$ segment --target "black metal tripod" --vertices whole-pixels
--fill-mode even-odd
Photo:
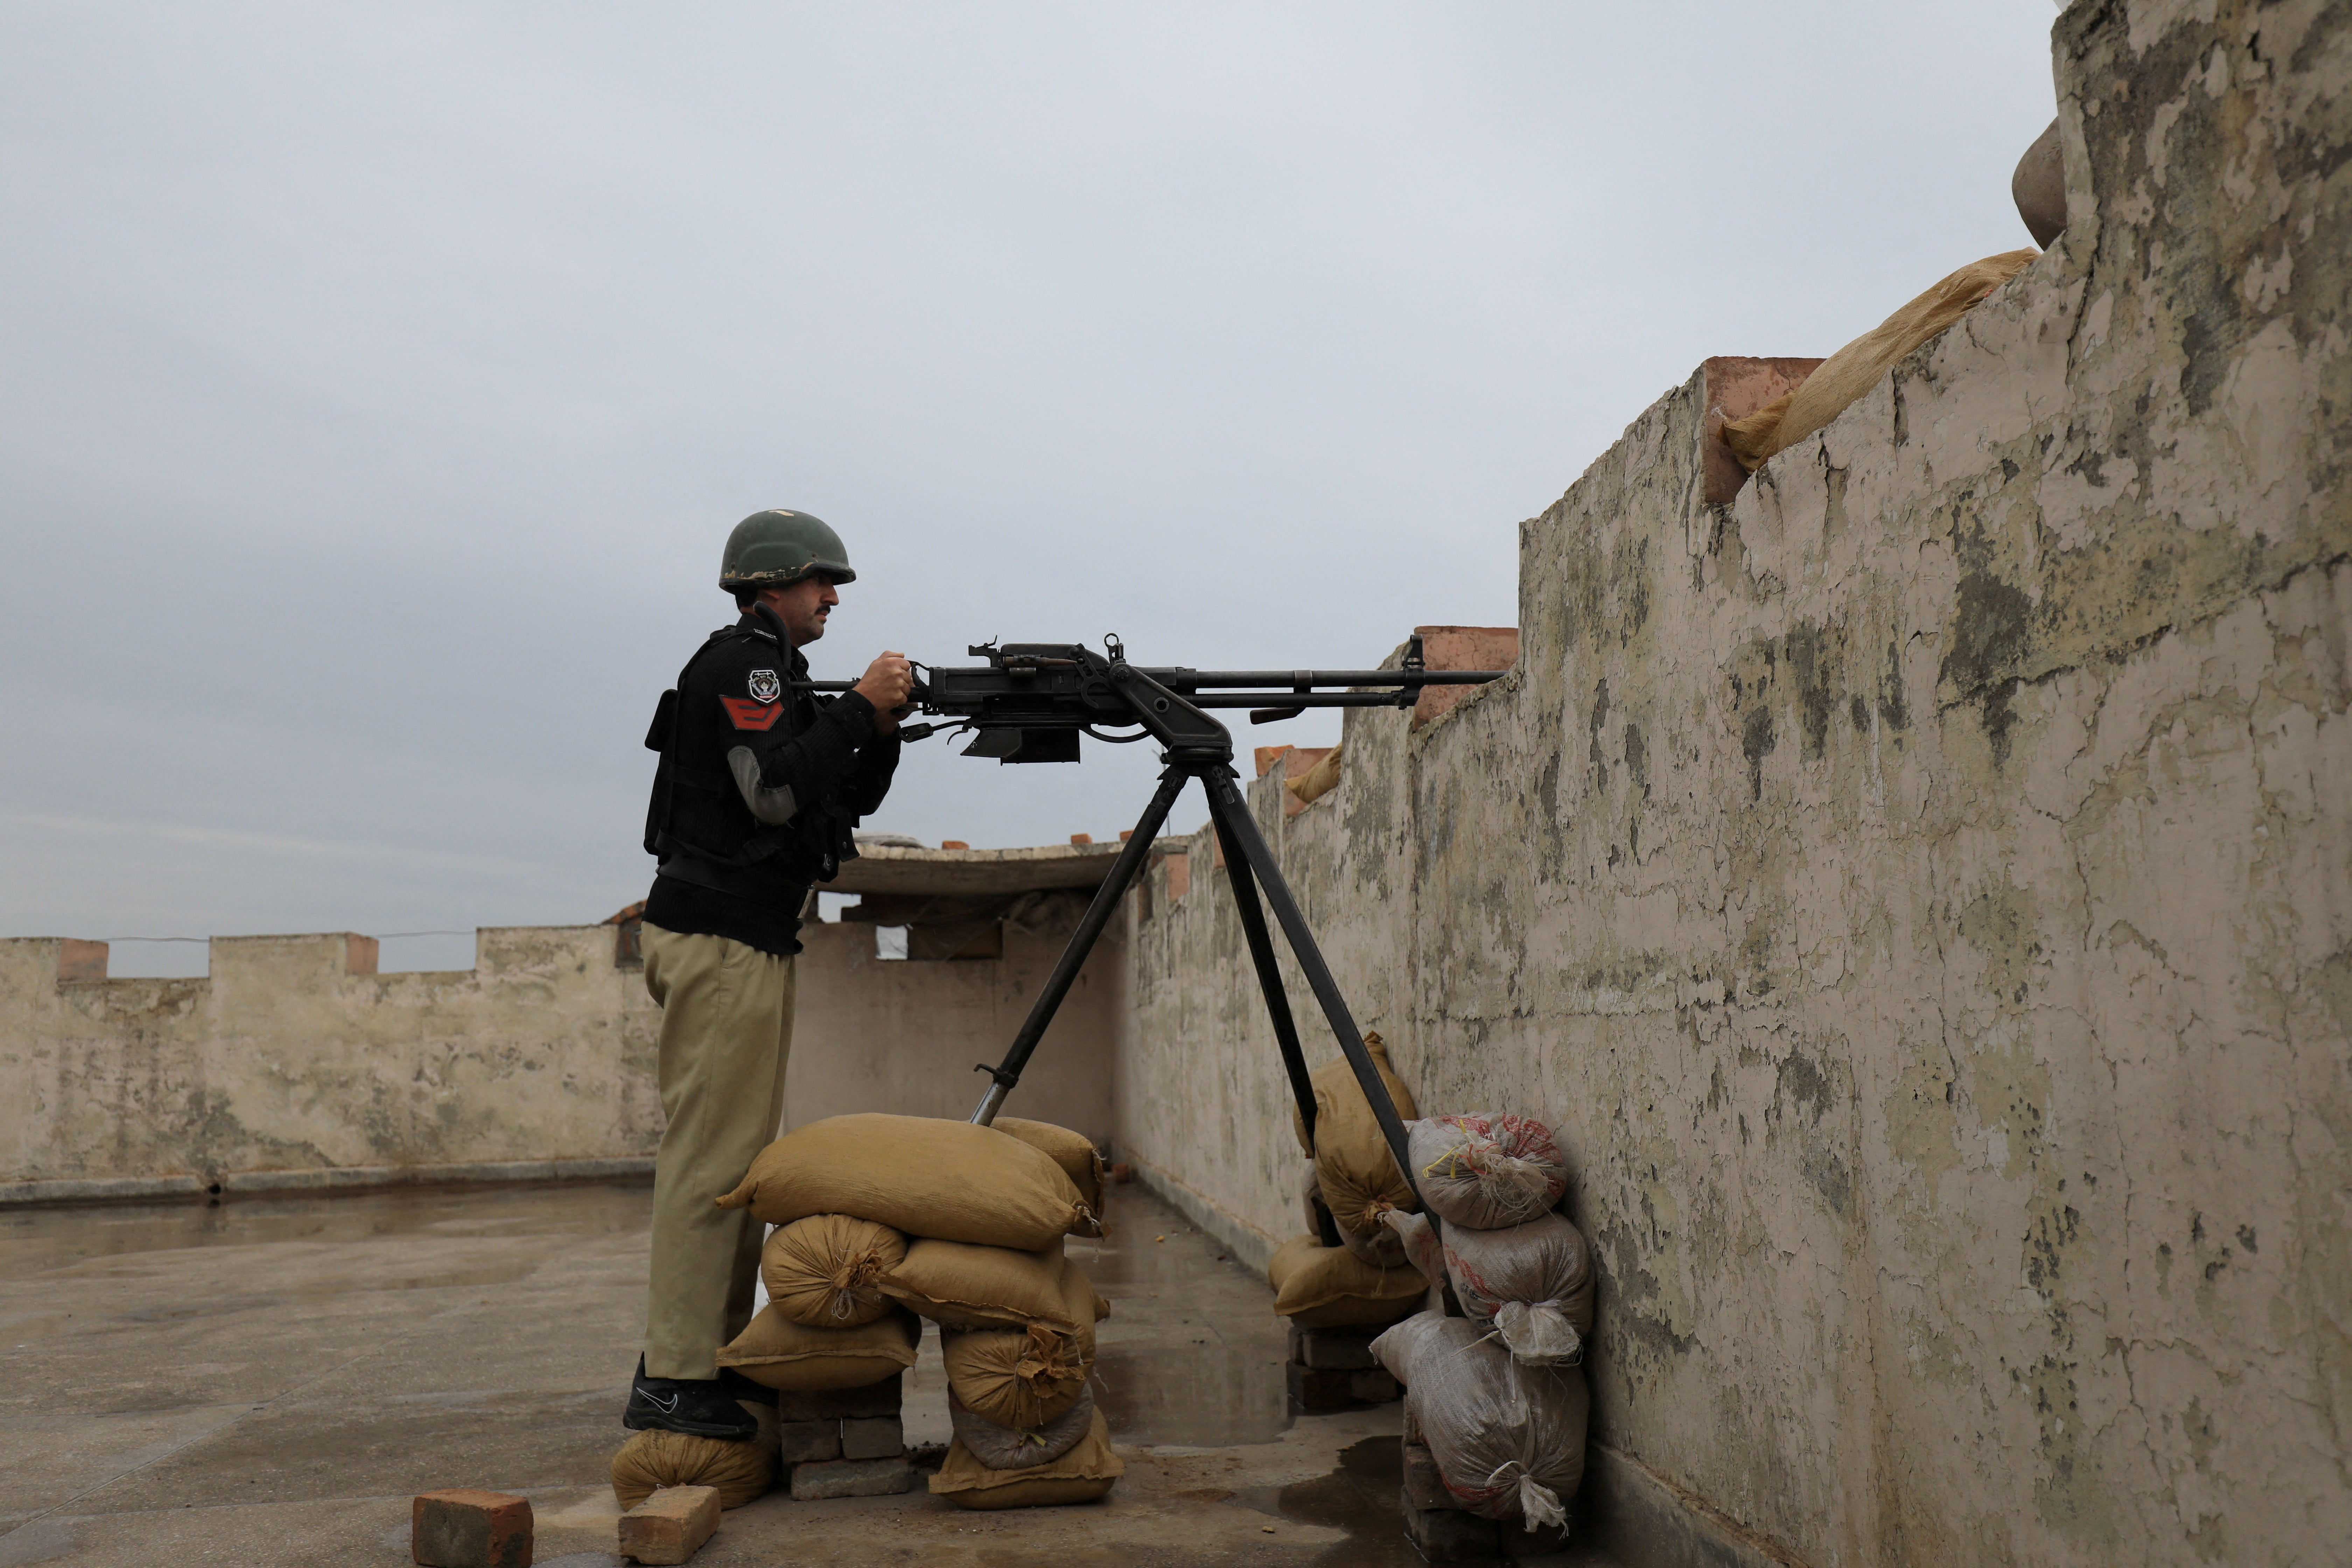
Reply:
[[[1250,952],[1303,1125],[1312,1144],[1318,1120],[1314,1094],[1258,890],[1260,885],[1402,1171],[1417,1194],[1401,1118],[1319,948],[1237,785],[1231,733],[1202,709],[1132,666],[1119,664],[1112,678],[1143,724],[1168,744],[1160,784],[1079,923],[1000,1066],[979,1065],[993,1080],[970,1121],[982,1126],[992,1123],[1120,900],[1144,866],[1160,830],[1188,780],[1198,778],[1204,789]]]

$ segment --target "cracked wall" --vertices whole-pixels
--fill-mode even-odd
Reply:
[[[1521,536],[1521,659],[1512,677],[1416,735],[1392,712],[1350,713],[1339,789],[1287,821],[1265,780],[1252,798],[1364,1025],[1381,1029],[1425,1109],[1527,1110],[1560,1129],[1603,1279],[1592,1375],[1595,1438],[1789,1557],[1810,1564],[2337,1562],[2352,1528],[2352,508],[2343,488],[2352,368],[2345,301],[2352,37],[2344,5],[2075,4],[2053,33],[2074,224],[2050,252],[1813,437],[1775,458],[1727,507],[1704,503],[1706,373],[1664,397]],[[1131,1018],[1118,1055],[1120,1153],[1253,1253],[1297,1230],[1286,1092],[1205,834],[1181,900],[1159,879],[1132,916]],[[1334,1050],[1294,973],[1292,995],[1317,1061]]]

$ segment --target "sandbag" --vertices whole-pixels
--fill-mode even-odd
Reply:
[[[941,1331],[941,1346],[950,1393],[981,1418],[1018,1429],[1036,1429],[1066,1413],[1083,1394],[1096,1354],[1094,1320],[1108,1312],[1080,1268],[1066,1264],[1062,1272],[1063,1318],[1073,1326],[1036,1322],[1024,1328]]]
[[[968,1509],[986,1510],[1062,1505],[1094,1500],[1107,1494],[1125,1470],[1124,1464],[1110,1447],[1106,1421],[1097,1409],[1086,1436],[1057,1461],[1022,1469],[996,1470],[982,1466],[960,1438],[950,1444],[945,1461],[929,1481],[929,1490]]]
[[[942,1331],[941,1349],[950,1391],[970,1411],[998,1425],[1024,1430],[1042,1427],[1068,1411],[1084,1393],[1094,1353],[1090,1329],[1083,1344],[1076,1331],[1045,1324],[1034,1324],[1024,1328]]]
[[[710,1486],[718,1490],[721,1508],[735,1509],[768,1492],[775,1482],[779,1456],[779,1428],[773,1402],[739,1401],[760,1422],[759,1435],[745,1440],[715,1439],[661,1430],[634,1432],[611,1461],[610,1477],[614,1494],[624,1510],[635,1507],[660,1488],[686,1485]]]
[[[1537,1220],[1499,1231],[1446,1227],[1442,1237],[1445,1267],[1458,1300],[1470,1318],[1493,1326],[1516,1360],[1525,1364],[1577,1364],[1593,1323],[1595,1282],[1588,1247],[1576,1227],[1559,1214],[1546,1214]]]
[[[852,1214],[916,1237],[1039,1251],[1065,1234],[1099,1235],[1099,1223],[1060,1167],[1043,1152],[1012,1135],[963,1121],[872,1113],[832,1117],[797,1129],[766,1146],[737,1188],[717,1200],[720,1207],[748,1207],[762,1222],[782,1226],[814,1214]]]
[[[771,1233],[763,1247],[760,1270],[771,1301],[783,1315],[810,1327],[853,1328],[880,1319],[891,1307],[878,1282],[881,1277],[902,1263],[908,1253],[907,1237],[889,1227],[844,1215],[817,1215],[797,1220]]]
[[[1275,1311],[1305,1328],[1387,1324],[1415,1310],[1425,1292],[1425,1282],[1413,1268],[1404,1265],[1383,1268],[1364,1262],[1343,1248],[1324,1247],[1316,1237],[1301,1236],[1285,1244],[1269,1262],[1268,1276],[1276,1294]]]
[[[1022,1327],[1039,1321],[1071,1327],[1093,1321],[1090,1300],[1073,1306],[1066,1300],[1065,1260],[1059,1244],[1038,1253],[919,1238],[912,1243],[900,1265],[880,1282],[879,1288],[905,1307],[948,1328]]]
[[[1475,1114],[1431,1118],[1408,1123],[1408,1150],[1423,1202],[1448,1226],[1488,1230],[1521,1224],[1551,1210],[1565,1194],[1569,1173],[1549,1127],[1516,1114]]]
[[[1294,1129],[1304,1149],[1314,1157],[1323,1196],[1339,1226],[1360,1237],[1377,1237],[1381,1233],[1379,1215],[1390,1207],[1415,1211],[1421,1205],[1396,1164],[1372,1110],[1344,1056],[1318,1068],[1311,1076],[1317,1109],[1316,1131],[1311,1144],[1294,1105]],[[1409,1121],[1419,1114],[1410,1093],[1391,1068],[1383,1042],[1376,1033],[1366,1033],[1364,1044],[1401,1119]]]
[[[1405,1320],[1372,1341],[1371,1352],[1388,1372],[1408,1387],[1407,1405],[1451,1496],[1467,1510],[1490,1519],[1522,1521],[1528,1530],[1566,1523],[1565,1501],[1573,1495],[1583,1473],[1588,1397],[1580,1369],[1522,1366],[1471,1321],[1426,1312]]]
[[[1341,1246],[1361,1260],[1377,1268],[1393,1268],[1407,1260],[1399,1239],[1383,1226],[1373,1236],[1361,1235],[1339,1223],[1323,1198],[1319,1176],[1311,1162],[1307,1168],[1302,1196],[1305,1217],[1309,1232],[1319,1238],[1324,1235],[1323,1223],[1328,1219]]]
[[[1821,429],[1880,381],[1905,356],[1945,331],[2035,258],[2040,252],[2030,248],[1992,256],[1960,268],[1896,310],[1874,331],[1848,343],[1819,365],[1797,388],[1752,414],[1725,424],[1721,437],[1733,455],[1751,473],[1773,455]]]
[[[1098,1150],[1083,1134],[1054,1124],[1018,1118],[999,1116],[990,1124],[992,1128],[1030,1144],[1046,1154],[1068,1175],[1087,1206],[1099,1215],[1102,1207],[1103,1163]]]
[[[869,1385],[895,1375],[914,1363],[920,1333],[919,1320],[897,1308],[871,1323],[846,1329],[813,1328],[785,1317],[772,1302],[758,1313],[741,1334],[716,1352],[718,1365],[735,1368],[758,1384],[781,1390],[810,1392]]]
[[[954,1436],[982,1468],[1000,1470],[1031,1468],[1052,1463],[1076,1447],[1091,1430],[1096,1408],[1090,1388],[1086,1390],[1066,1414],[1040,1427],[1024,1430],[989,1421],[969,1409],[950,1390],[949,1409]]]

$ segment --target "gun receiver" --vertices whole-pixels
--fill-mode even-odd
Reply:
[[[902,736],[915,741],[944,729],[970,729],[974,738],[962,753],[1012,763],[1076,762],[1081,733],[1115,744],[1156,738],[1174,761],[1231,761],[1232,735],[1209,710],[1247,708],[1254,724],[1294,718],[1309,708],[1412,707],[1426,687],[1483,684],[1499,679],[1507,671],[1428,670],[1420,637],[1414,636],[1399,668],[1367,670],[1209,670],[1131,666],[1118,637],[1107,637],[1105,653],[1073,644],[989,644],[970,647],[969,655],[988,661],[980,667],[919,668],[910,706],[944,721],[901,726]],[[808,689],[841,692],[852,683],[812,680]]]

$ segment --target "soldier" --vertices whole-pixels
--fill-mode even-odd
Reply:
[[[714,1352],[749,1322],[762,1230],[747,1211],[714,1207],[778,1131],[793,1023],[796,934],[812,889],[856,855],[852,829],[885,798],[899,753],[897,715],[910,697],[911,667],[898,652],[880,654],[849,692],[823,701],[792,684],[808,677],[801,648],[823,636],[840,585],[856,579],[838,535],[814,515],[780,509],[756,512],[735,527],[725,547],[719,586],[733,593],[741,618],[709,636],[664,696],[646,745],[660,752],[645,844],[660,860],[641,927],[646,988],[663,1008],[657,1079],[667,1122],[656,1160],[647,1331],[623,1424],[713,1437],[750,1438],[755,1426],[737,1398],[773,1400],[773,1394],[717,1366]]]

